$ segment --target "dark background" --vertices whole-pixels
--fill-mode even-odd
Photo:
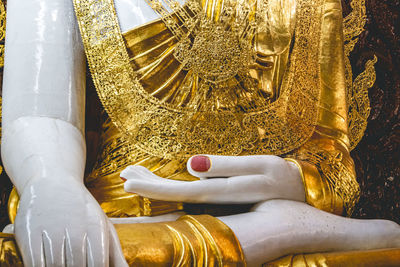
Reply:
[[[366,0],[367,16],[366,30],[361,34],[360,39],[351,55],[351,61],[354,77],[364,70],[365,61],[372,59],[374,54],[378,57],[378,61],[375,66],[377,76],[375,85],[369,91],[371,106],[371,112],[366,132],[362,140],[351,154],[355,162],[357,175],[362,191],[360,200],[356,207],[353,217],[358,218],[381,218],[390,219],[400,223],[400,11],[400,0]],[[345,16],[350,10],[350,0],[342,0]]]
[[[356,165],[356,170],[362,193],[360,200],[356,207],[352,217],[359,218],[383,218],[393,220],[400,223],[400,31],[400,0],[366,0],[367,16],[366,30],[361,34],[360,39],[351,55],[351,61],[353,69],[353,77],[361,73],[367,60],[372,59],[375,54],[379,60],[375,65],[377,77],[375,85],[369,91],[371,106],[371,112],[367,129],[363,138],[354,151],[351,153]],[[98,149],[99,133],[99,123],[102,117],[98,111],[100,106],[93,90],[88,90],[88,98],[92,102],[87,104],[88,115],[97,113],[97,120],[87,120],[86,138],[91,140],[88,144],[88,158],[94,159]],[[3,171],[0,177],[0,230],[8,223],[7,206],[8,196],[12,188],[11,182]],[[350,5],[351,0],[342,0],[344,15],[348,14],[351,10]],[[92,164],[94,160],[88,160],[88,167]]]

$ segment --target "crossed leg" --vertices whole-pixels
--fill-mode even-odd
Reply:
[[[309,253],[335,251],[364,250],[396,247],[400,247],[400,226],[393,222],[385,220],[361,220],[342,217],[319,210],[305,203],[286,200],[270,200],[257,204],[251,212],[231,216],[219,217],[219,219],[229,226],[237,236],[240,242],[247,261],[248,266],[260,266],[264,263],[282,256],[295,253]]]

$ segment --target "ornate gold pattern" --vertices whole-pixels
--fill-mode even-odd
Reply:
[[[159,214],[161,210],[153,208],[153,200],[143,202],[133,205],[133,202],[127,202],[128,199],[138,198],[137,196],[123,192],[121,180],[119,178],[119,172],[128,165],[133,164],[138,164],[143,165],[162,177],[173,179],[179,179],[190,180],[194,178],[189,176],[185,169],[185,160],[181,159],[169,160],[164,157],[156,157],[139,150],[127,136],[117,132],[119,131],[107,122],[103,143],[104,149],[93,172],[87,179],[87,185],[91,188],[95,188],[92,192],[96,197],[100,203],[107,203],[102,206],[109,216],[128,216],[137,215]],[[166,51],[171,48],[176,47],[170,40],[170,35],[165,36],[164,24],[160,21],[158,21],[133,30],[123,34],[131,61],[130,63],[138,69],[142,68],[146,71],[149,71],[147,66],[156,67],[152,63],[152,61],[143,63],[142,56],[153,58],[161,50],[153,51],[159,48],[160,45],[168,42]],[[352,186],[345,188],[347,184],[354,185],[355,175],[339,174],[330,175],[329,185],[332,190],[332,198],[335,198],[335,193],[338,193],[333,189],[337,184],[341,195],[348,193],[352,196],[346,198],[347,209],[350,213],[355,199],[354,195],[358,195],[358,188],[353,190]],[[152,60],[162,66],[170,64],[169,61],[165,62],[156,57]],[[138,213],[131,207],[143,205],[140,203],[148,203],[141,208],[142,212]],[[146,92],[158,91],[157,87],[146,85],[150,88],[145,88]],[[319,103],[330,108],[333,104],[325,98],[325,103]],[[215,123],[213,131],[218,131],[219,124]],[[169,210],[174,207],[168,205],[164,205],[165,210]],[[160,75],[155,75],[149,77],[160,79]],[[304,105],[300,100],[297,104],[299,107]],[[131,206],[125,208],[125,201]],[[334,180],[342,178],[344,182]],[[161,33],[155,33],[155,28]],[[193,137],[194,145],[197,139]],[[178,35],[171,37],[177,39]],[[141,78],[142,83],[146,78]],[[185,76],[191,76],[187,72]],[[342,170],[338,166],[337,171]],[[347,183],[349,179],[354,181]],[[257,145],[263,144],[260,141]],[[155,38],[156,42],[150,38]],[[159,86],[156,82],[154,86]],[[220,91],[218,95],[223,95]],[[342,114],[343,117],[348,114]],[[324,179],[327,175],[323,175]],[[329,99],[332,97],[328,95]],[[140,66],[141,63],[144,67]]]
[[[187,177],[190,181],[189,174],[185,171],[186,161],[172,161],[153,157],[136,149],[115,127],[108,119],[107,122],[103,125],[101,154],[99,154],[93,170],[85,179],[85,184],[89,190],[99,203],[106,214],[110,217],[152,216],[184,209],[182,203],[161,201],[157,200],[150,200],[135,194],[124,192],[123,183],[119,176],[120,172],[129,165],[135,164],[139,164],[147,168],[162,177],[172,179],[178,175],[181,180]]]
[[[224,109],[209,110],[196,107],[180,107],[163,102],[147,93],[140,82],[140,76],[132,70],[119,27],[112,1],[76,0],[75,4],[77,16],[93,77],[101,100],[111,119],[120,130],[127,135],[136,147],[152,155],[171,159],[184,158],[194,154],[207,153],[228,155],[251,154],[282,154],[300,146],[309,138],[315,126],[317,104],[319,100],[319,73],[318,68],[321,7],[320,1],[298,1],[297,6],[296,40],[290,60],[289,74],[284,77],[280,96],[274,103],[254,107],[246,111],[238,111],[237,106]]]
[[[377,61],[376,55],[374,59],[367,61],[364,72],[357,76],[352,85],[353,86],[347,89],[351,89],[348,100],[349,106],[348,116],[350,145],[350,150],[354,149],[363,136],[367,126],[367,122],[370,112],[370,103],[368,95],[368,89],[372,87],[375,82],[376,76],[374,65]]]
[[[314,165],[317,169],[319,173],[327,183],[330,188],[330,190],[340,197],[343,202],[344,207],[348,216],[352,214],[355,205],[358,201],[360,196],[360,188],[356,179],[352,160],[346,149],[332,149],[328,150],[313,142],[309,142],[304,145],[301,150],[290,156],[299,160],[303,160]],[[319,187],[314,190],[321,190]]]
[[[365,0],[353,0],[350,5],[351,5],[352,11],[349,15],[344,18],[343,23],[343,28],[345,47],[345,55],[349,55],[353,49],[355,44],[358,40],[358,36],[364,31],[364,27],[366,22],[366,13]]]
[[[5,37],[6,29],[6,12],[5,7],[3,1],[0,1],[0,41],[4,41]],[[3,67],[4,65],[4,44],[1,44],[0,47],[0,67]]]
[[[348,115],[349,119],[349,128],[350,150],[354,149],[363,136],[367,125],[367,120],[370,113],[368,93],[368,89],[372,87],[375,81],[376,74],[375,73],[374,65],[377,61],[376,56],[374,59],[367,62],[365,71],[355,78],[353,84],[353,78],[352,69],[349,58],[350,54],[353,50],[355,45],[358,41],[358,36],[363,32],[366,21],[366,13],[365,0],[353,0],[351,3],[352,11],[349,15],[345,17],[343,22],[344,30],[345,69],[347,93],[348,93],[347,100],[349,107]]]
[[[0,42],[3,42],[5,38],[6,16],[6,12],[5,7],[3,1],[0,1]],[[4,44],[0,44],[0,67],[1,69],[4,65]],[[1,120],[2,112],[2,96],[0,96],[0,141],[1,139],[1,124],[2,118]],[[0,168],[0,173],[2,173],[3,169],[1,165]],[[3,73],[3,71],[1,71],[0,75],[4,74]]]
[[[220,83],[233,78],[239,74],[246,75],[250,66],[254,63],[256,50],[250,45],[256,33],[257,27],[265,16],[255,16],[256,5],[257,1],[215,1],[214,9],[218,9],[218,11],[208,12],[208,4],[202,7],[198,1],[194,0],[187,1],[183,7],[177,1],[165,1],[167,8],[158,0],[148,0],[149,5],[158,13],[165,24],[171,32],[179,41],[177,45],[174,49],[174,55],[176,59],[182,63],[184,70],[192,70],[194,75],[198,75],[202,83],[208,83],[208,85],[198,84],[199,89],[204,86],[212,87],[212,90],[226,90],[230,86],[226,83]],[[167,12],[168,8],[174,11],[174,13]],[[220,84],[217,86],[212,86],[215,84]]]

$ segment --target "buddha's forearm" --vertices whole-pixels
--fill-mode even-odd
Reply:
[[[70,122],[83,132],[84,128],[85,93],[85,71],[84,54],[74,13],[72,1],[68,0],[21,0],[7,2],[7,35],[5,47],[5,66],[4,70],[2,123],[3,127],[20,117],[29,116],[42,116],[60,119]]]
[[[68,177],[71,181],[76,180],[80,182],[83,178],[85,163],[85,142],[84,137],[80,131],[70,123],[57,119],[45,117],[22,117],[7,124],[7,127],[3,129],[2,144],[2,157],[5,169],[19,192],[21,194],[27,184],[31,181],[37,179],[62,179],[59,177]]]
[[[55,178],[62,172],[82,179],[85,159],[85,154],[83,133],[84,127],[85,91],[85,67],[83,50],[76,24],[72,2],[68,0],[22,0],[9,2],[7,6],[7,32],[3,92],[2,124],[3,128],[2,147],[2,157],[6,170],[19,191],[34,177],[50,177]]]

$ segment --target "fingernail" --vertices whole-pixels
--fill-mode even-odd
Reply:
[[[120,177],[124,182],[128,180],[122,177]]]
[[[201,172],[205,172],[209,170],[211,166],[211,162],[209,158],[206,156],[196,156],[191,159],[191,167],[194,171]]]

